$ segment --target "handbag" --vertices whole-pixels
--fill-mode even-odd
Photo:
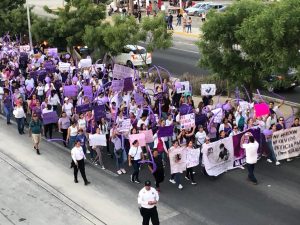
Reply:
[[[123,151],[121,148],[119,149],[118,149],[115,151],[116,155],[117,158],[121,158]]]

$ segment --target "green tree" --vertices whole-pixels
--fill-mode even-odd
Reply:
[[[251,94],[255,87],[259,85],[260,80],[263,76],[262,72],[261,65],[250,60],[246,52],[242,50],[240,35],[237,34],[245,20],[251,17],[255,17],[265,10],[267,6],[260,1],[244,0],[233,3],[224,13],[220,13],[213,11],[209,12],[207,16],[207,20],[202,27],[203,35],[197,44],[199,46],[201,58],[200,61],[200,65],[207,67],[210,71],[227,80],[230,84],[245,85]]]
[[[101,21],[105,18],[105,14],[106,8],[104,4],[95,4],[88,0],[66,0],[65,8],[60,8],[56,10],[49,9],[47,6],[44,7],[45,11],[54,16],[53,18],[40,18],[34,23],[32,28],[34,37],[36,41],[42,41],[46,39],[51,45],[60,46],[71,47],[78,45],[84,45],[83,37],[87,26],[95,27],[101,24]]]

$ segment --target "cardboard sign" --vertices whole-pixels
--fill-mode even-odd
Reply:
[[[190,129],[190,128],[195,126],[195,114],[193,113],[189,114],[188,114],[181,116],[180,117],[180,125],[181,129]]]
[[[118,92],[123,90],[124,86],[124,80],[112,80],[111,88],[113,92]]]
[[[104,134],[92,134],[94,135],[89,135],[89,145],[92,146],[107,146],[106,137],[106,135]]]
[[[120,132],[129,132],[130,130],[131,125],[131,121],[130,119],[126,119],[119,123],[118,126],[117,131]]]
[[[67,85],[69,86],[64,86],[64,96],[67,97],[76,97],[78,94],[78,89],[76,85]]]
[[[19,48],[20,52],[30,52],[30,46],[28,45],[23,45],[19,46]]]
[[[133,81],[131,77],[127,78],[125,78],[124,81],[124,86],[123,91],[125,92],[129,91],[133,91],[134,89]]]
[[[71,64],[69,63],[59,62],[59,69],[61,72],[65,71],[69,71]]]
[[[83,86],[84,97],[85,96],[87,96],[91,102],[93,99],[93,93],[92,86]]]
[[[113,70],[113,78],[120,79],[130,78],[134,78],[134,70],[131,68],[117,64],[115,64]]]
[[[200,148],[195,149],[193,148],[191,149],[187,149],[186,154],[187,158],[186,159],[186,164],[187,168],[191,168],[199,165],[200,153]]]
[[[181,173],[186,170],[186,152],[184,148],[180,147],[177,148],[171,147],[169,151],[169,158],[170,164],[171,174],[177,173]]]
[[[81,59],[79,63],[79,68],[86,68],[91,67],[92,63],[92,59],[88,58],[86,59]]]
[[[216,123],[221,123],[223,118],[223,112],[222,108],[218,108],[216,109],[215,109],[211,111],[213,114],[214,119],[213,122]]]
[[[172,124],[171,126],[159,127],[158,132],[158,138],[165,137],[172,137],[173,135],[174,126]]]
[[[178,93],[182,93],[191,92],[190,84],[189,81],[186,81],[182,82],[177,82],[180,84],[177,84],[176,92]]]
[[[140,133],[138,134],[133,134],[129,135],[130,146],[131,144],[132,146],[132,143],[136,140],[138,140],[139,144],[139,146],[143,147],[146,146],[145,134],[144,133]]]
[[[214,84],[201,84],[201,96],[207,96],[211,95],[212,96],[216,94],[216,85]]]
[[[261,104],[256,104],[254,105],[255,113],[256,117],[259,117],[269,115],[270,111],[269,106],[265,103],[259,103]]]
[[[80,105],[75,107],[76,113],[77,114],[83,113],[85,112],[92,111],[92,105],[90,104],[83,104],[85,105]]]
[[[141,133],[145,134],[145,140],[147,144],[154,142],[153,133],[153,131],[151,130],[140,130],[140,134]]]
[[[57,123],[59,119],[56,112],[54,110],[53,112],[49,112],[49,113],[42,114],[43,120],[43,124],[45,125],[53,123]]]

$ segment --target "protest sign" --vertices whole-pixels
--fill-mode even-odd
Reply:
[[[158,128],[158,138],[165,137],[172,137],[173,135],[174,126],[172,124],[171,126],[167,126],[161,127]]]
[[[145,134],[145,140],[147,144],[154,142],[153,133],[153,131],[151,130],[140,130],[140,134],[141,133]]]
[[[137,93],[134,94],[134,99],[137,105],[143,105],[144,103],[144,98],[141,94]]]
[[[213,114],[214,119],[213,122],[216,123],[221,123],[223,118],[223,112],[222,108],[217,108],[211,111]]]
[[[274,132],[272,136],[272,143],[275,155],[277,160],[289,159],[290,158],[295,157],[300,155],[300,127],[295,127],[291,128]]]
[[[113,73],[113,78],[120,79],[130,78],[134,78],[134,70],[131,68],[117,64],[114,64]]]
[[[93,91],[92,86],[83,86],[84,97],[85,96],[86,96],[90,99],[88,100],[93,100]]]
[[[186,170],[186,152],[184,148],[180,147],[176,148],[172,147],[169,151],[169,156],[170,164],[171,174],[177,173],[181,173]]]
[[[123,90],[124,86],[124,80],[112,80],[111,88],[113,92],[118,92]]]
[[[93,107],[94,115],[96,121],[100,121],[101,118],[105,118],[106,116],[105,105],[97,105]]]
[[[51,112],[42,114],[43,122],[44,126],[45,125],[53,123],[57,123],[59,118],[58,117],[56,112],[55,111]]]
[[[127,78],[124,79],[124,84],[123,91],[125,92],[129,91],[133,91],[134,89],[133,81],[131,77]]]
[[[180,125],[181,129],[189,129],[195,126],[195,113],[191,113],[189,114],[185,114],[187,115],[180,116]]]
[[[73,97],[77,96],[78,92],[78,89],[76,85],[67,85],[69,86],[64,86],[64,96],[67,97]]]
[[[177,82],[179,83],[176,89],[177,94],[178,93],[182,93],[191,92],[190,84],[189,81],[186,81],[182,82]]]
[[[122,121],[121,121],[118,125],[117,131],[120,132],[129,132],[130,130],[131,125],[131,121],[130,119],[126,119]]]
[[[261,104],[256,104],[254,105],[255,113],[256,117],[259,117],[269,115],[270,111],[268,104],[264,103],[259,103]]]
[[[76,113],[77,114],[83,113],[85,112],[92,111],[92,105],[90,104],[82,104],[84,105],[79,105],[75,107]]]
[[[250,105],[249,102],[245,101],[241,101],[239,102],[240,110],[244,113],[248,112],[246,111],[250,109]]]
[[[214,84],[201,84],[201,96],[207,96],[211,95],[212,96],[216,94],[216,85]]]
[[[53,57],[57,57],[58,55],[58,49],[56,48],[48,48],[46,51],[49,56]]]
[[[130,146],[131,144],[132,146],[132,143],[136,140],[138,140],[139,144],[139,146],[143,147],[146,146],[145,134],[144,133],[140,133],[138,134],[133,134],[129,135]]]
[[[90,58],[86,58],[88,59],[81,59],[79,63],[79,68],[87,68],[91,66],[92,64],[92,59]]]
[[[244,148],[242,148],[242,145],[245,143],[248,143],[248,137],[250,136],[245,136],[244,140],[244,143],[243,143],[240,142],[244,139],[242,137],[248,132],[250,132],[258,143],[261,143],[261,136],[260,129],[258,128],[256,129],[250,129],[248,130],[233,136],[232,136],[234,151],[234,161],[233,166],[234,168],[237,167],[244,165],[246,162],[246,157]],[[261,145],[258,151],[259,155],[261,152]]]
[[[229,138],[222,139],[218,141],[207,144],[202,145],[202,153],[203,163],[205,167],[205,169],[208,175],[213,176],[217,176],[227,171],[232,168],[234,161],[234,154],[232,137],[227,137]]]
[[[61,72],[65,71],[69,71],[71,64],[69,63],[59,62],[59,69]]]
[[[192,106],[185,103],[183,104],[179,107],[180,116],[181,115],[185,115],[192,112],[193,109]]]
[[[30,46],[28,45],[20,45],[19,48],[20,52],[29,52],[30,50]]]
[[[95,134],[91,135],[90,133],[89,138],[89,145],[92,146],[107,146],[106,137],[106,135],[104,134]]]
[[[186,154],[186,164],[187,168],[191,168],[196,166],[199,165],[200,155],[200,148],[195,149],[193,148],[189,148],[191,149],[187,149]]]

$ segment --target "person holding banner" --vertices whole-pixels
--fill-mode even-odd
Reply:
[[[44,135],[46,139],[48,135],[49,133],[49,138],[52,139],[53,133],[53,123],[47,123],[49,124],[44,124]],[[43,118],[43,114],[50,113],[48,112],[53,112],[52,106],[48,104],[47,107],[42,110],[42,116]]]
[[[191,184],[194,185],[196,185],[197,184],[194,179],[194,174],[193,167],[189,167],[189,169],[187,166],[186,172],[185,179],[189,181],[190,180],[191,180]],[[186,148],[184,149],[187,151],[191,151],[193,148],[193,142],[191,139],[187,144]]]
[[[169,149],[170,161],[171,173],[171,177],[169,180],[171,183],[176,184],[177,184],[178,188],[178,189],[182,190],[183,188],[180,178],[180,173],[182,173],[184,169],[183,168],[176,165],[183,159],[180,153],[173,154],[173,152],[181,152],[182,149],[180,148],[178,140],[174,140],[176,141],[173,141],[173,146]],[[175,172],[171,172],[175,170],[177,171]],[[177,167],[175,168],[174,168],[175,166]],[[174,158],[173,156],[174,154]]]
[[[133,166],[133,172],[131,176],[131,182],[140,183],[139,176],[140,163],[138,163],[142,160],[144,160],[144,155],[142,149],[139,145],[139,144],[138,140],[134,140],[132,143],[132,147],[129,149],[128,158],[129,165],[130,167]]]
[[[113,143],[114,147],[114,153],[116,161],[117,171],[117,175],[126,174],[126,170],[124,168],[124,159],[123,155],[125,154],[126,157],[126,155],[125,151],[122,146],[122,140],[118,137],[119,133],[117,131],[116,124],[114,124],[114,125],[110,132],[111,142]]]
[[[93,145],[92,148],[92,150],[96,151],[96,156],[93,162],[97,167],[98,163],[101,167],[101,169],[105,170],[104,164],[103,163],[103,159],[101,151],[103,147],[104,146],[97,145]],[[97,128],[96,130],[96,134],[94,135],[103,135],[103,134],[100,129],[101,128]]]
[[[243,143],[242,146],[245,150],[246,156],[246,160],[248,171],[248,180],[254,184],[257,185],[258,183],[254,173],[255,164],[257,163],[258,155],[257,150],[258,152],[259,145],[257,141],[254,138],[251,132],[247,132],[242,136],[241,143]],[[249,143],[244,143],[244,141],[247,135],[248,137]]]
[[[270,130],[264,131],[264,133],[266,141],[267,146],[269,151],[268,153],[267,162],[271,163],[274,162],[277,166],[281,164],[280,163],[279,160],[278,162],[275,155],[274,150],[272,143],[272,138],[274,131],[275,133],[277,129],[275,124],[273,124]]]

